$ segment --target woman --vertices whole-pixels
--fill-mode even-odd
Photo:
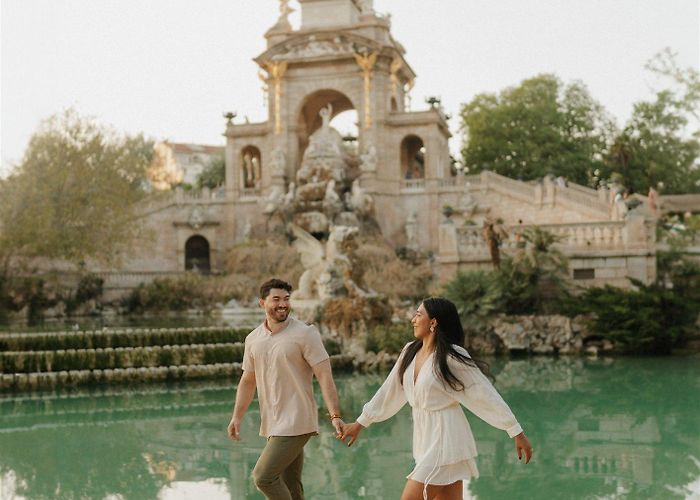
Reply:
[[[528,440],[510,409],[464,348],[464,333],[455,304],[443,298],[427,298],[418,308],[412,320],[416,340],[406,345],[389,375],[374,397],[366,404],[356,422],[346,425],[340,438],[350,446],[356,441],[361,430],[371,424],[385,420],[396,414],[407,402],[411,405],[414,425],[413,436],[413,456],[417,465],[409,475],[401,499],[410,500],[423,498],[462,499],[462,480],[478,476],[475,458],[477,454],[472,432],[461,408],[460,403],[492,426],[506,431],[514,441],[519,460],[524,453],[527,464],[532,456],[532,449]]]

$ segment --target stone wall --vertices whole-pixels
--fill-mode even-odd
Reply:
[[[612,351],[614,347],[612,343],[602,339],[588,331],[586,317],[569,318],[559,315],[541,315],[513,316],[499,315],[478,328],[468,332],[467,343],[470,350],[484,354],[507,353],[556,354],[577,354],[581,353],[596,354],[600,351]]]

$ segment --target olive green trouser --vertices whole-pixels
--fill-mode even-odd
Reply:
[[[303,488],[301,480],[303,464],[303,448],[314,433],[295,436],[270,436],[253,470],[253,478],[256,486],[269,500],[304,500]]]

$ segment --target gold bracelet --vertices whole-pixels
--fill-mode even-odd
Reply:
[[[331,421],[336,418],[342,419],[341,415],[339,414],[330,414],[329,417]]]

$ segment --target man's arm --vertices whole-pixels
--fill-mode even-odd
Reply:
[[[330,415],[340,415],[340,409],[336,387],[332,375],[330,360],[326,359],[312,367],[313,372],[319,382],[323,398]],[[342,433],[342,428],[344,423],[340,417],[332,419],[332,424],[336,430],[336,435],[339,437]]]
[[[234,440],[240,440],[240,422],[252,401],[256,390],[256,380],[254,371],[244,370],[237,389],[235,404],[232,417],[227,429],[229,437]]]

